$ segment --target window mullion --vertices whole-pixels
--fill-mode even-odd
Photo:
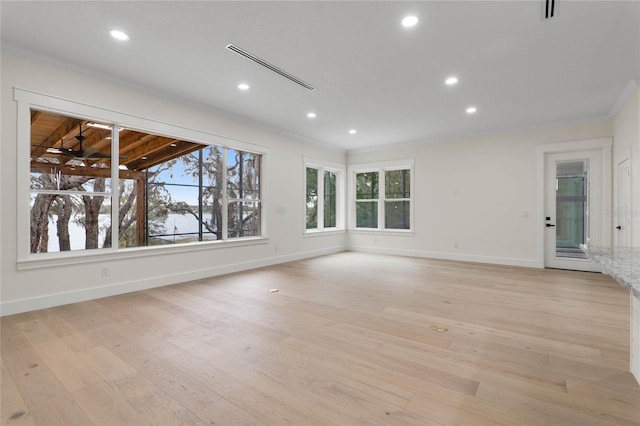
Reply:
[[[227,171],[228,167],[227,160],[227,153],[228,149],[225,147],[223,148],[222,175],[222,189],[221,187],[222,201],[222,240],[228,240],[228,206],[227,179]]]
[[[385,185],[385,174],[384,170],[378,170],[378,180],[379,184],[378,191],[378,230],[382,230],[385,229],[385,217],[384,213],[386,196]]]
[[[199,172],[198,181],[198,214],[199,218],[198,229],[198,241],[203,241],[203,222],[204,218],[203,211],[203,170],[204,172],[203,163],[203,150],[202,148],[198,150],[198,174]]]
[[[324,229],[324,168],[319,167],[317,170],[317,229],[320,230]]]
[[[119,218],[120,214],[120,191],[119,180],[120,176],[119,163],[119,130],[116,129],[116,124],[112,122],[111,131],[111,233],[111,245],[112,249],[119,249],[119,227],[120,223]]]

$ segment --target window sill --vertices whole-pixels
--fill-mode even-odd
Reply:
[[[155,246],[126,248],[117,250],[113,249],[97,249],[68,252],[33,254],[24,259],[17,260],[17,270],[26,270],[102,262],[115,260],[167,255],[200,251],[263,244],[269,243],[269,237],[246,237],[248,238],[180,244],[173,246]]]
[[[343,229],[328,229],[324,230],[307,230],[303,233],[303,237],[305,238],[310,237],[333,235],[345,234],[347,230]]]
[[[359,234],[382,235],[397,236],[414,237],[414,230],[391,230],[369,229],[357,229],[349,229],[348,232],[354,234]]]

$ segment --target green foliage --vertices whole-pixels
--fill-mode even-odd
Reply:
[[[317,186],[318,178],[318,169],[307,167],[306,170],[306,229],[316,229],[318,226],[318,190]]]
[[[356,226],[363,228],[378,228],[378,204],[377,200],[374,201],[356,202]]]
[[[324,176],[324,227],[327,228],[336,227],[337,205],[337,191],[336,182],[337,176],[335,172],[325,171]]]
[[[400,198],[410,198],[410,169],[404,169],[402,170],[393,170],[385,172],[385,199]]]
[[[379,179],[378,172],[368,172],[364,173],[356,173],[356,199],[360,200],[367,199],[377,199],[379,192],[378,184]]]

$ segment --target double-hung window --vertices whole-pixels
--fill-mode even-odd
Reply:
[[[341,165],[316,162],[305,162],[305,231],[309,233],[321,231],[326,231],[339,230],[344,228],[344,216],[341,197],[342,197],[344,184],[344,169]]]
[[[413,204],[412,191],[413,161],[408,161],[399,162],[355,165],[350,167],[351,184],[350,211],[350,230],[397,231],[404,232],[413,230]]]

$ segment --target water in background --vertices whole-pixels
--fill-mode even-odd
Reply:
[[[168,242],[173,242],[175,234],[178,239],[178,234],[198,232],[198,222],[192,215],[170,214],[164,224],[164,230],[159,233],[167,235],[165,236],[156,238],[162,239]],[[69,230],[71,250],[85,250],[85,230],[83,226],[71,221],[69,223]],[[55,221],[49,221],[49,231],[48,252],[59,252],[59,242],[57,234],[57,227]],[[100,225],[99,240],[100,247],[102,247],[110,219],[109,215],[100,215],[99,220]]]

